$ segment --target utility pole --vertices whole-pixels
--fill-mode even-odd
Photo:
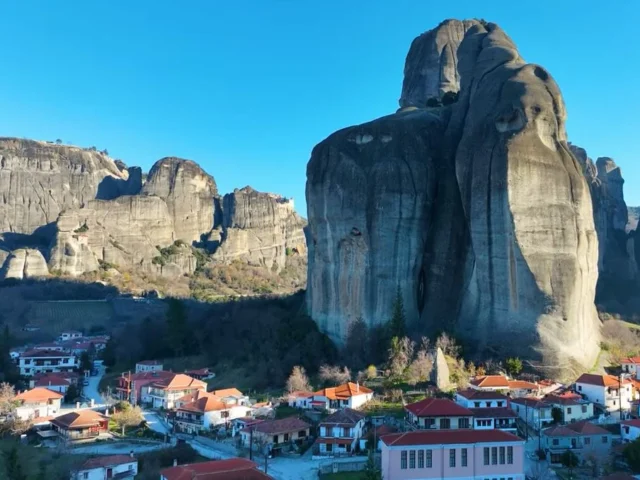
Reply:
[[[620,416],[619,420],[621,421],[623,420],[622,415],[622,370],[619,374],[619,410]]]
[[[250,429],[250,441],[249,450],[250,460],[252,460],[253,444],[253,440],[254,426],[252,425]]]
[[[525,441],[528,441],[528,402],[526,398],[526,396],[524,400],[525,402]]]

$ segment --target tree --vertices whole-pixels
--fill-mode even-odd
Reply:
[[[5,325],[0,339],[0,381],[10,382],[16,384],[19,380],[19,373],[17,368],[10,355],[10,350],[12,343],[12,339],[8,325]]]
[[[105,366],[111,367],[115,365],[117,357],[116,346],[115,340],[112,336],[107,342],[104,349],[102,350],[101,355]]]
[[[438,338],[436,342],[436,348],[440,348],[444,355],[454,358],[458,358],[460,354],[460,346],[456,342],[454,338],[444,332]]]
[[[62,144],[62,140],[60,139],[56,139],[55,143],[59,145]]]
[[[358,371],[363,369],[371,359],[369,353],[368,329],[366,324],[362,318],[358,318],[349,325],[343,356],[345,362],[351,370]]]
[[[189,351],[196,345],[191,331],[188,325],[186,311],[184,304],[180,300],[174,299],[168,299],[169,306],[166,317],[168,331],[167,333],[170,346],[173,352],[173,355],[177,357],[184,356],[187,352],[192,353],[197,353]]]
[[[421,382],[425,382],[429,380],[433,367],[433,363],[427,351],[421,348],[416,355],[415,359],[411,363],[408,368],[406,373],[407,381],[411,386]]]
[[[486,375],[486,371],[483,365],[478,365],[475,371],[475,375],[479,376],[483,376]]]
[[[623,455],[627,463],[634,473],[640,473],[640,439],[633,440],[633,442],[626,444],[623,453]]]
[[[322,365],[319,370],[319,377],[325,384],[340,385],[349,382],[351,379],[351,374],[350,370],[346,367],[341,368],[337,366]]]
[[[72,403],[76,401],[76,400],[79,396],[79,392],[77,386],[73,383],[72,383],[67,390],[66,394],[65,395],[65,403]]]
[[[115,413],[111,417],[122,430],[122,435],[125,435],[125,428],[128,427],[138,426],[144,419],[141,409],[137,406],[133,406],[125,402],[121,402],[121,409]]]
[[[578,457],[570,450],[566,450],[561,456],[561,463],[564,467],[568,469],[571,476],[571,474],[573,469],[577,467],[579,463]]]
[[[5,469],[7,476],[7,480],[27,480],[27,475],[23,472],[21,463],[18,454],[18,448],[14,445],[6,452],[3,453],[4,457]]]
[[[367,460],[364,471],[362,476],[363,480],[382,480],[382,476],[381,472],[377,467],[374,462],[373,455],[370,454]],[[375,451],[375,446],[373,448]]]
[[[508,374],[512,376],[516,376],[522,371],[523,367],[522,361],[517,357],[513,358],[508,358],[506,361],[506,369]]]
[[[13,386],[8,383],[4,382],[0,384],[0,415],[7,415],[14,411],[16,407],[15,398],[16,394]]]
[[[371,380],[377,378],[377,369],[375,365],[369,365],[366,370],[366,375],[367,379]]]
[[[300,366],[294,366],[290,375],[286,383],[287,392],[291,393],[297,391],[303,391],[307,392],[312,390],[307,376],[304,368]]]
[[[79,362],[80,364],[79,368],[81,372],[87,371],[91,371],[93,366],[91,359],[88,352],[87,351],[83,351],[80,356]]]
[[[390,338],[396,337],[401,338],[406,335],[406,320],[402,294],[399,286],[397,290],[393,305],[392,316],[389,324]]]
[[[391,372],[392,377],[398,380],[403,379],[406,370],[413,357],[414,347],[414,343],[407,337],[397,338],[399,337],[393,337],[388,352],[388,367]]]
[[[558,407],[553,407],[551,412],[554,423],[558,424],[562,422],[563,415],[562,410]]]

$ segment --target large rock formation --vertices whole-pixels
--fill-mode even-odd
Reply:
[[[129,182],[129,172],[118,168],[112,159],[99,152],[71,146],[58,145],[51,143],[12,138],[0,138],[0,231],[27,234],[31,234],[40,227],[54,222],[62,210],[69,208],[76,208],[95,198],[116,198],[123,190],[135,191],[135,179]]]
[[[448,21],[413,42],[404,72],[424,72],[423,90],[408,87],[420,83],[406,78],[400,106],[424,106],[437,85],[439,94],[454,87],[449,68],[453,58],[459,77],[459,100],[451,106],[400,113],[338,132],[315,147],[307,171],[307,196],[310,232],[308,295],[309,314],[337,341],[344,341],[349,320],[361,317],[371,326],[388,321],[396,288],[401,288],[410,327],[421,331],[453,328],[480,351],[526,357],[557,378],[591,365],[598,352],[599,324],[594,305],[598,252],[590,192],[580,164],[566,143],[564,103],[558,87],[545,69],[524,62],[510,38],[496,25],[476,21]],[[419,44],[444,40],[447,49]],[[433,51],[441,52],[435,68]]]
[[[225,263],[238,259],[257,265],[262,265],[278,271],[285,267],[287,254],[306,255],[304,230],[306,223],[294,210],[294,202],[279,195],[259,192],[247,186],[224,196],[222,204],[222,226],[216,233],[219,245],[213,256],[214,259]]]
[[[214,225],[214,198],[217,194],[217,188],[214,179],[200,168],[195,162],[172,157],[167,157],[156,162],[150,171],[143,188],[143,194],[158,196],[166,202],[178,238],[186,242],[200,241],[202,235],[210,232]]]
[[[16,279],[20,280],[25,278],[44,277],[49,275],[46,261],[40,251],[33,249],[19,249],[12,252],[5,261],[0,274],[0,278],[5,279]]]

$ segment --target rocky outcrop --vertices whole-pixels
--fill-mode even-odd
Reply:
[[[628,206],[628,222],[625,230],[629,233],[636,230],[638,225],[638,221],[640,217],[640,207],[634,207]]]
[[[237,259],[279,271],[285,267],[287,255],[306,255],[306,246],[303,229],[307,223],[294,211],[294,201],[275,194],[259,192],[247,186],[224,196],[222,204],[222,227],[209,237],[209,241],[218,246],[213,256],[214,260],[226,263]]]
[[[438,43],[442,37],[456,55],[460,89],[457,103],[446,107],[406,111],[338,132],[315,147],[307,169],[307,195],[310,239],[307,299],[309,313],[330,336],[341,343],[346,336],[345,325],[360,315],[369,325],[383,324],[390,316],[394,294],[400,287],[411,328],[419,331],[454,329],[481,353],[525,356],[551,376],[561,377],[593,364],[599,344],[599,324],[594,305],[598,250],[590,192],[581,166],[567,145],[564,124],[566,115],[560,91],[548,72],[539,66],[525,63],[510,38],[494,23],[449,21],[422,37]],[[410,72],[425,71],[424,85],[441,84],[444,61],[432,69],[434,56],[426,54],[422,71],[418,54],[409,53]]]
[[[128,181],[129,175],[128,171],[121,171],[111,158],[99,152],[76,147],[16,138],[0,138],[0,231],[27,234],[31,234],[40,227],[55,222],[60,212],[67,208],[78,208],[94,198],[116,198],[123,189],[136,189]]]
[[[186,242],[200,241],[202,236],[210,232],[214,225],[214,197],[218,195],[215,180],[203,170],[193,161],[171,157],[167,157],[156,162],[150,171],[143,188],[143,193],[147,195],[154,195],[163,199],[166,203],[178,238]]]
[[[26,278],[45,277],[49,275],[46,260],[40,251],[33,249],[19,249],[12,252],[6,259],[0,272],[0,278],[5,279],[16,279],[21,280]]]
[[[433,367],[430,375],[430,379],[440,390],[445,391],[451,387],[450,380],[450,372],[446,358],[441,348],[438,347],[430,352],[430,355]]]

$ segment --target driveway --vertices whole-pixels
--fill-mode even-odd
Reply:
[[[155,413],[153,411],[143,410],[143,415],[147,424],[150,429],[158,433],[163,434],[167,434],[171,433],[169,426]]]
[[[100,381],[104,375],[104,367],[98,367],[98,374],[95,376],[88,376],[89,384],[83,387],[83,396],[89,399],[93,399],[96,407],[100,407],[105,405],[105,401],[101,395],[98,389]]]

